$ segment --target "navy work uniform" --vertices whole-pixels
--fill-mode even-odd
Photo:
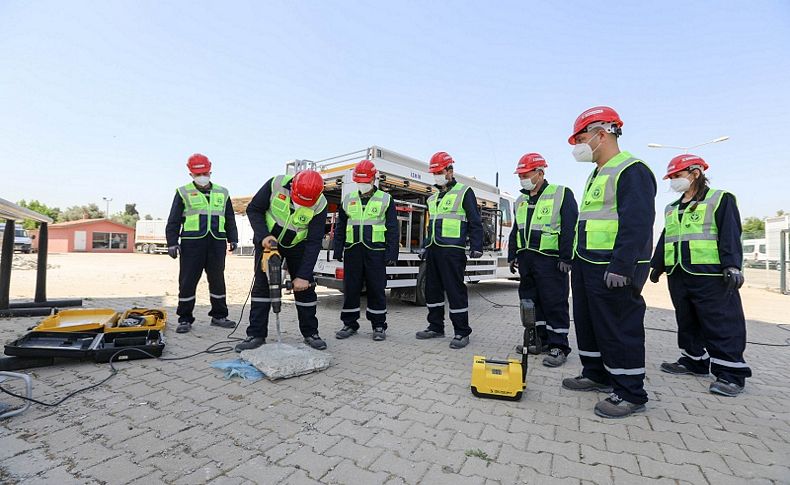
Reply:
[[[530,191],[523,189],[514,206],[515,221],[509,237],[508,261],[518,260],[520,280],[519,289],[519,298],[535,301],[538,330],[542,341],[550,348],[560,348],[565,355],[569,355],[568,335],[570,326],[569,305],[569,276],[558,268],[558,262],[571,263],[578,210],[572,190],[562,186],[551,184],[544,180],[536,195],[531,196]]]
[[[397,263],[399,237],[395,205],[390,194],[375,188],[369,194],[362,194],[357,190],[345,196],[339,209],[334,239],[334,258],[343,260],[344,272],[343,286],[344,298],[341,319],[345,327],[349,327],[355,330],[359,330],[360,306],[360,296],[364,284],[367,295],[366,316],[374,329],[387,329],[386,316],[387,311],[385,290],[387,281],[386,266]]]
[[[261,268],[261,263],[263,250],[261,242],[270,235],[277,238],[280,253],[285,260],[291,279],[301,278],[311,283],[315,281],[313,274],[325,231],[327,201],[321,194],[312,207],[303,207],[291,201],[291,187],[293,175],[279,175],[267,181],[252,199],[247,208],[247,215],[254,232],[255,260],[255,277],[251,295],[250,323],[247,329],[248,337],[266,338],[268,334],[269,313],[272,301],[270,297],[267,277]],[[317,296],[313,285],[306,290],[294,292],[294,296],[300,331],[305,338],[318,335],[318,321],[316,316]]]
[[[645,356],[644,317],[647,308],[641,291],[648,276],[655,208],[656,180],[648,166],[624,150],[595,171],[588,179],[581,203],[576,234],[575,255],[571,278],[572,282],[574,319],[580,357],[583,367],[582,376],[605,385],[609,384],[619,398],[634,404],[644,404],[648,399],[644,390]],[[605,272],[628,277],[632,284],[621,287],[606,288]]]
[[[224,274],[227,243],[238,243],[238,235],[233,208],[227,189],[211,182],[207,188],[197,187],[193,182],[178,188],[172,204],[166,227],[166,236],[168,247],[179,246],[180,239],[179,304],[177,308],[178,322],[194,323],[193,313],[196,299],[196,289],[202,273],[206,272],[208,281],[211,306],[210,316],[216,319],[227,319],[226,288]]]
[[[740,295],[738,289],[728,289],[722,276],[724,268],[741,268],[743,257],[742,252],[740,215],[733,195],[725,191],[707,188],[696,200],[685,202],[680,199],[668,205],[665,210],[665,228],[658,242],[650,266],[667,273],[670,294],[675,308],[678,330],[678,345],[682,356],[677,362],[696,374],[707,374],[710,370],[716,377],[743,387],[746,379],[753,374],[743,358],[746,342],[746,324]]]
[[[449,301],[450,318],[456,336],[465,337],[471,334],[468,316],[468,297],[464,277],[467,259],[465,250],[468,238],[471,252],[482,252],[483,228],[475,194],[471,188],[452,179],[446,186],[442,187],[428,199],[429,221],[426,243],[425,262],[425,298],[428,309],[428,330],[444,335],[445,292]]]

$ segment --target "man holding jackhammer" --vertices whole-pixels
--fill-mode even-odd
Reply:
[[[317,297],[314,286],[313,273],[323,238],[328,203],[323,195],[323,180],[320,174],[313,170],[303,170],[294,175],[279,175],[268,180],[252,199],[247,209],[247,215],[254,232],[255,258],[255,277],[251,295],[250,323],[247,330],[247,338],[235,347],[236,352],[256,348],[266,343],[269,316],[272,300],[269,293],[268,279],[260,266],[264,249],[271,249],[275,242],[287,265],[292,281],[300,331],[305,343],[318,350],[324,350],[327,346],[318,334]]]

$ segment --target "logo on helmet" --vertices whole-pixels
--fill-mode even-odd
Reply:
[[[593,109],[582,114],[581,117],[581,118],[585,118],[593,115],[603,113],[603,110],[601,109]]]

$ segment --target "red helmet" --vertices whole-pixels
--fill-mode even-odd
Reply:
[[[526,173],[539,168],[546,168],[548,165],[544,158],[540,154],[536,153],[529,153],[522,156],[519,161],[514,173],[519,174]]]
[[[210,161],[206,156],[202,154],[196,153],[189,157],[187,164],[190,173],[195,174],[202,174],[210,172],[212,165]]]
[[[369,160],[362,160],[355,166],[352,177],[354,182],[363,183],[369,183],[373,181],[376,177],[377,171],[374,164]]]
[[[707,170],[709,166],[703,159],[698,156],[690,154],[683,154],[675,157],[670,161],[667,167],[667,173],[663,178],[664,180],[668,179],[671,175],[686,169],[695,168],[699,169],[703,171]]]
[[[297,173],[293,178],[291,188],[291,198],[293,202],[300,205],[309,207],[315,204],[322,192],[324,187],[323,179],[319,173],[313,170],[304,170]]]
[[[429,173],[436,173],[440,172],[449,166],[454,164],[454,161],[450,155],[443,151],[441,151],[436,153],[431,157],[429,165]]]
[[[610,107],[604,106],[596,106],[585,111],[577,117],[574,123],[573,133],[568,140],[571,145],[575,145],[575,136],[583,132],[592,124],[603,127],[607,133],[614,133],[618,135],[622,132],[620,129],[623,125],[623,122],[616,111]]]

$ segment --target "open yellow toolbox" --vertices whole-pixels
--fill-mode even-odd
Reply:
[[[45,318],[32,330],[38,332],[66,332],[70,333],[81,332],[102,332],[105,328],[112,327],[118,320],[120,316],[118,312],[112,309],[102,308],[98,309],[75,309],[63,310]]]

